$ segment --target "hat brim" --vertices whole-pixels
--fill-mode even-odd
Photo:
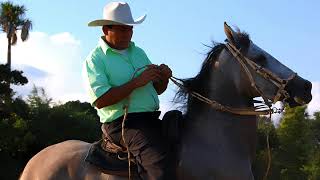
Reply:
[[[113,25],[127,25],[131,26],[140,24],[145,20],[146,16],[146,14],[138,18],[132,22],[120,22],[111,20],[101,19],[92,21],[88,23],[88,26],[92,27],[96,26]]]

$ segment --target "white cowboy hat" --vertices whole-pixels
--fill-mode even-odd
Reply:
[[[124,2],[111,2],[104,7],[103,12],[103,19],[95,20],[88,23],[88,26],[95,26],[114,25],[130,25],[130,26],[142,23],[145,19],[147,15],[144,15],[134,20],[133,19],[130,8],[128,4]]]

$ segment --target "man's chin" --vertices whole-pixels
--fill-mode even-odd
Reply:
[[[120,45],[116,48],[119,50],[123,50],[128,48],[129,47],[128,43],[127,45]]]

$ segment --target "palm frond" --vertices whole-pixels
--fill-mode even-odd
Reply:
[[[29,32],[32,28],[32,24],[31,20],[27,19],[24,23],[21,30],[21,37],[22,41],[23,41],[27,40],[29,36]]]
[[[6,33],[8,32],[8,24],[0,24],[1,26],[2,31]]]
[[[20,20],[23,20],[25,16],[26,9],[22,4],[21,6],[17,5],[15,6],[13,6],[11,12],[12,19],[11,19],[13,23],[17,25],[17,26],[21,25],[20,23],[24,22]]]
[[[15,29],[19,29],[20,25],[22,27],[25,22],[26,22],[25,15],[26,10],[25,6],[21,5],[15,5],[11,2],[7,1],[9,2],[2,2],[0,8],[0,25],[4,31],[8,33],[8,31],[10,30],[9,27],[10,23]]]

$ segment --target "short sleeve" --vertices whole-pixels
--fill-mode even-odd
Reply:
[[[88,57],[85,62],[83,66],[83,70],[84,78],[87,90],[89,92],[90,100],[91,105],[94,105],[94,102],[111,88],[108,77],[105,71],[104,63],[98,60],[97,57]]]

